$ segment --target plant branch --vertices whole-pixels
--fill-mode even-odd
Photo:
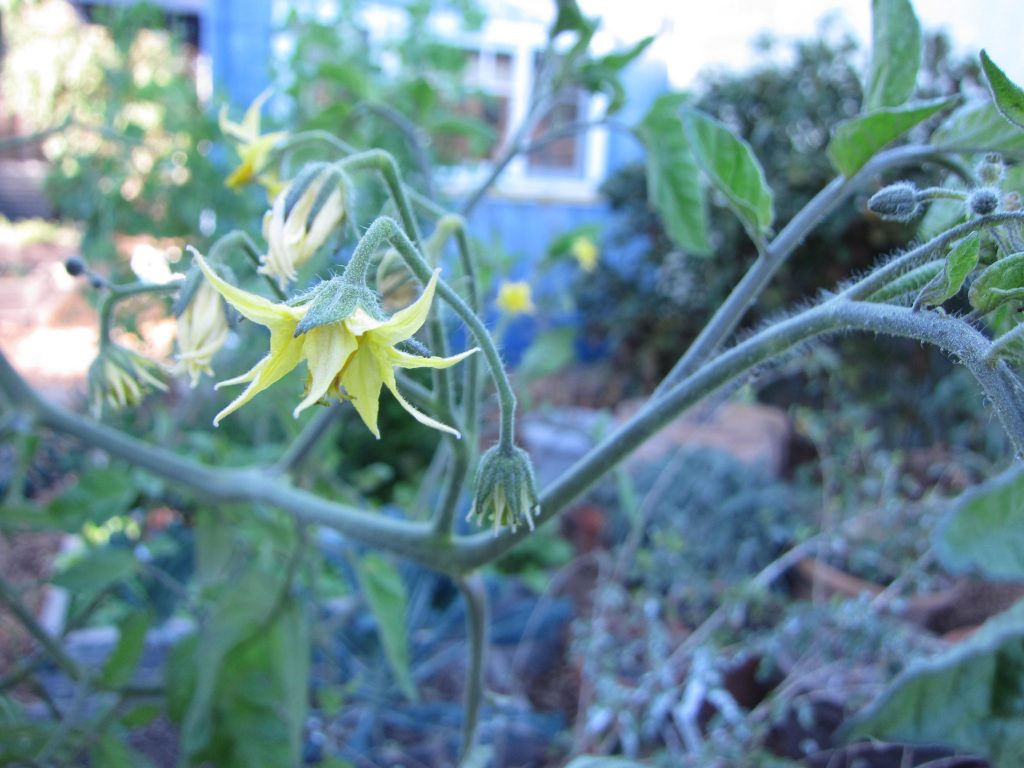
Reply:
[[[939,150],[929,146],[912,145],[881,152],[849,179],[842,177],[835,178],[802,208],[757,258],[691,345],[655,390],[654,396],[658,397],[696,370],[734,331],[751,305],[760,294],[778,269],[817,226],[866,179],[886,170],[939,154]]]
[[[851,301],[836,297],[769,327],[719,355],[656,398],[652,397],[632,418],[607,437],[541,494],[540,509],[534,520],[546,522],[629,455],[636,448],[675,419],[682,411],[731,381],[771,359],[812,338],[840,330],[858,330],[914,339],[935,345],[958,360],[971,370],[991,401],[1018,454],[1024,455],[1024,415],[1016,398],[1014,376],[1004,364],[994,368],[984,362],[991,344],[988,338],[962,320],[928,311],[913,311],[908,308]],[[485,532],[458,540],[451,557],[454,567],[469,570],[499,557],[530,533],[527,529],[503,532],[497,538]]]
[[[460,752],[460,764],[468,758],[475,744],[477,727],[481,705],[483,700],[485,683],[484,676],[487,647],[488,607],[486,587],[482,577],[477,573],[457,581],[466,604],[466,619],[469,650],[464,700],[464,718],[462,742]]]

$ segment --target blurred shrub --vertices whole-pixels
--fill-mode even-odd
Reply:
[[[82,252],[91,260],[112,258],[114,234],[192,237],[213,232],[217,216],[228,220],[240,217],[247,203],[224,188],[222,170],[213,162],[212,150],[220,135],[214,117],[206,113],[197,92],[195,51],[183,42],[162,11],[141,3],[94,10],[96,24],[83,22],[74,8],[63,0],[18,3],[4,18],[4,65],[0,82],[4,103],[26,132],[67,125],[44,140],[42,151],[53,167],[46,188],[60,216],[78,220],[84,225]]]

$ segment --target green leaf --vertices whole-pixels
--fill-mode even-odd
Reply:
[[[881,149],[921,122],[954,103],[954,98],[942,98],[921,102],[916,102],[893,108],[886,108],[840,122],[835,128],[827,149],[827,153],[834,167],[844,176],[848,178],[857,172]]]
[[[972,232],[970,235],[954,243],[944,262],[944,269],[924,287],[914,303],[914,307],[939,305],[951,298],[959,292],[967,277],[978,264],[981,240],[978,232]]]
[[[647,180],[649,201],[661,218],[667,233],[676,245],[690,254],[706,256],[712,252],[708,238],[708,218],[706,197],[700,181],[698,167],[684,130],[678,110],[686,97],[679,94],[668,94],[658,98],[636,129],[637,134],[647,151]]]
[[[844,726],[839,738],[850,739],[867,737],[885,740],[944,744],[982,754],[998,766],[1024,765],[1024,603],[1019,603],[1007,612],[988,621],[975,635],[946,652],[925,661],[914,663],[892,683],[879,699]]]
[[[1000,113],[1008,120],[1019,128],[1024,128],[1024,91],[1006,76],[1004,72],[993,62],[983,49],[980,54],[982,67],[986,77],[993,100]]]
[[[1002,117],[994,104],[987,100],[967,104],[955,111],[940,124],[931,137],[931,143],[939,147],[958,150],[995,151],[1018,155],[1024,154],[1024,134]]]
[[[921,265],[898,277],[871,295],[869,300],[876,302],[892,302],[919,292],[921,288],[933,280],[944,269],[944,263],[934,261]]]
[[[749,144],[731,131],[728,127],[703,113],[695,110],[686,110],[683,116],[685,130],[697,162],[715,186],[727,199],[730,205],[749,232],[763,234],[770,228],[774,217],[772,192],[766,181],[762,167]]]
[[[131,615],[120,624],[118,642],[105,663],[99,678],[100,685],[111,687],[123,686],[130,681],[144,651],[146,635],[151,623],[151,614],[145,610]]]
[[[921,242],[925,242],[941,234],[966,220],[967,214],[966,206],[962,200],[948,199],[929,200],[926,211],[919,224],[916,235]],[[950,175],[944,178],[940,186],[949,189],[961,191],[966,191],[962,181],[956,176]]]
[[[970,571],[980,573],[995,579],[1024,579],[1024,468],[1014,467],[992,480],[963,494],[954,501],[946,517],[936,532],[936,549],[943,564],[955,572]]]
[[[86,522],[103,522],[113,517],[127,513],[138,495],[129,473],[123,470],[107,469],[89,469],[82,474],[76,484],[63,493],[50,504],[49,511],[50,515],[61,521],[63,530],[70,531],[78,530]]]
[[[108,732],[102,736],[95,746],[89,752],[90,760],[89,764],[94,768],[151,768],[152,764],[147,758],[124,742],[118,735]]]
[[[396,680],[405,695],[414,700],[418,697],[410,672],[406,620],[407,598],[404,584],[399,573],[387,559],[375,554],[368,554],[356,561],[356,570],[364,595],[376,620],[384,651]]]
[[[575,329],[571,327],[563,327],[547,331],[537,336],[526,351],[516,371],[517,381],[527,382],[554,375],[572,363],[576,359],[575,346]]]
[[[592,23],[584,16],[575,0],[556,0],[557,10],[556,18],[548,36],[553,39],[563,32],[570,31],[576,31],[586,35],[591,29]]]
[[[990,312],[1008,301],[1024,299],[1024,252],[1019,252],[1003,257],[985,269],[972,284],[969,293],[969,300],[972,306],[984,313]]]
[[[303,610],[294,600],[287,599],[250,634],[224,655],[210,686],[211,694],[206,712],[205,738],[200,744],[182,734],[182,746],[187,745],[190,764],[209,764],[224,768],[274,768],[301,764],[302,737],[308,701],[309,651],[308,623]],[[195,696],[202,681],[200,659],[206,639],[194,634],[174,648],[168,664],[168,711],[176,721],[187,720],[194,706]]]
[[[130,577],[136,572],[137,562],[131,550],[104,546],[88,549],[52,578],[52,583],[67,590],[87,603],[111,586]]]
[[[865,110],[871,112],[883,108],[899,106],[905,102],[913,92],[922,58],[921,29],[910,0],[872,0],[872,47],[870,67],[865,92]]]

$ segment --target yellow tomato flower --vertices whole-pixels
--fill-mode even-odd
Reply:
[[[407,412],[426,426],[459,436],[456,430],[421,413],[408,403],[396,387],[395,368],[448,368],[478,350],[474,349],[449,357],[423,357],[400,351],[395,345],[412,337],[424,323],[429,312],[440,270],[435,271],[418,300],[386,320],[377,320],[359,305],[344,319],[317,326],[296,337],[296,328],[307,312],[309,305],[295,306],[274,302],[231,285],[217,275],[193,248],[195,261],[213,286],[243,317],[270,329],[270,352],[250,370],[237,378],[220,382],[217,387],[248,382],[246,389],[215,417],[215,424],[279,380],[305,359],[308,367],[307,392],[294,411],[294,416],[329,395],[350,400],[368,429],[379,439],[378,414],[381,387],[387,387]]]
[[[250,182],[262,172],[270,152],[276,143],[286,136],[287,132],[275,132],[260,135],[260,110],[272,93],[269,89],[259,95],[248,108],[241,123],[231,122],[227,117],[228,108],[226,104],[222,106],[219,116],[219,124],[222,132],[236,140],[238,144],[236,148],[240,159],[240,164],[227,178],[226,185],[231,188],[238,188]],[[272,178],[269,183],[275,183]]]
[[[306,263],[344,221],[346,216],[345,188],[336,174],[323,172],[308,185],[289,210],[285,208],[291,185],[278,194],[271,209],[265,213],[263,221],[263,234],[268,246],[268,253],[261,258],[262,265],[258,271],[276,278],[282,290],[297,277],[297,269]],[[333,189],[325,189],[325,185],[333,185]],[[319,199],[323,191],[325,198]]]
[[[572,242],[570,248],[570,252],[576,260],[581,269],[586,272],[592,272],[596,267],[599,257],[599,251],[597,246],[593,240],[585,236],[577,236]]]
[[[202,373],[213,375],[211,364],[214,355],[220,350],[228,336],[228,321],[220,296],[209,282],[204,280],[199,285],[188,304],[177,318],[177,340],[179,351],[174,373],[188,372],[191,388],[196,386]]]
[[[499,287],[496,302],[497,307],[504,313],[511,316],[522,314],[531,314],[536,310],[532,300],[532,293],[530,284],[525,281],[503,281]]]

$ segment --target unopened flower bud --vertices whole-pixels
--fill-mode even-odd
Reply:
[[[74,277],[80,276],[84,274],[86,269],[84,261],[78,257],[69,257],[64,264],[66,272],[70,275]]]
[[[513,316],[524,314],[533,314],[536,308],[532,300],[532,292],[530,284],[526,281],[503,281],[500,285],[495,302],[498,309],[506,315]]]
[[[981,182],[987,186],[997,186],[1003,179],[1005,172],[1005,164],[1001,155],[997,153],[988,153],[978,165],[976,171]]]
[[[1002,201],[1003,210],[1010,212],[1020,211],[1022,208],[1022,197],[1020,193],[1016,191],[1012,191],[1005,194]]]
[[[977,216],[984,216],[995,212],[999,209],[1001,201],[1001,192],[997,189],[990,187],[982,187],[972,191],[968,197],[967,202],[967,207],[970,214]]]
[[[524,523],[533,531],[534,525],[534,516],[539,504],[532,464],[526,452],[516,447],[503,448],[499,445],[493,447],[484,453],[479,466],[473,503],[466,520],[473,520],[479,525],[492,524],[496,536],[501,527],[509,527],[514,531]]]
[[[349,196],[347,182],[340,172],[326,164],[318,164],[308,168],[275,198],[272,208],[264,216],[263,233],[268,245],[268,252],[263,258],[259,272],[276,277],[282,289],[297,276],[297,270],[306,263],[344,221],[347,213]]]
[[[868,208],[885,220],[908,222],[917,216],[920,210],[917,189],[911,182],[898,182],[887,186],[875,193],[868,201]]]

